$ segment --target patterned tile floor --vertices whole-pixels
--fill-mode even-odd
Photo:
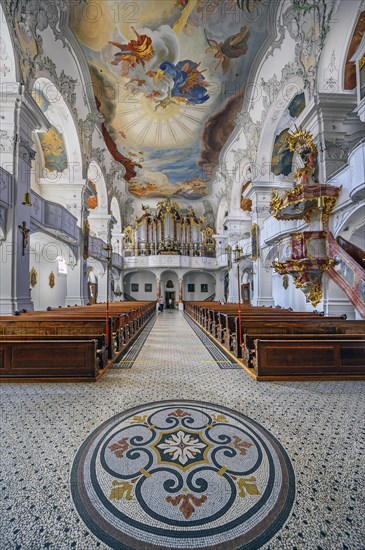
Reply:
[[[364,514],[365,492],[365,415],[364,382],[324,382],[256,383],[241,370],[220,368],[181,314],[164,312],[158,319],[131,369],[109,371],[98,384],[8,384],[1,387],[1,432],[2,450],[0,464],[1,511],[0,518],[0,550],[77,549],[81,550],[108,549],[85,526],[75,510],[70,493],[70,471],[75,454],[86,437],[100,424],[115,414],[138,405],[168,399],[187,399],[207,401],[236,410],[259,422],[281,442],[291,459],[296,472],[297,492],[292,514],[285,526],[264,548],[273,549],[361,550],[365,548],[365,525]]]

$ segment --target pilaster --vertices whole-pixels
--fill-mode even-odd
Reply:
[[[12,175],[13,191],[6,218],[6,223],[3,224],[5,238],[1,245],[0,313],[6,315],[22,309],[33,310],[33,304],[30,293],[29,275],[30,265],[29,254],[30,220],[31,210],[27,204],[23,204],[24,195],[30,192],[30,185],[32,165],[35,155],[33,148],[33,130],[44,128],[45,124],[44,116],[32,98],[21,85],[15,85],[10,90],[9,86],[1,95],[1,113],[5,112],[2,129],[6,128],[7,142],[5,156],[2,155],[2,168]],[[12,123],[10,117],[13,112]]]

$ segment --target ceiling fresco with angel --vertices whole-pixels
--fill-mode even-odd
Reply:
[[[111,0],[91,0],[72,9],[71,28],[83,49],[89,65],[96,104],[104,119],[102,129],[105,142],[113,157],[125,167],[128,190],[134,196],[144,198],[173,196],[189,199],[200,199],[209,194],[209,181],[218,162],[220,152],[235,126],[235,116],[242,108],[245,86],[251,65],[267,36],[267,19],[268,3],[262,0],[143,0],[131,2]]]

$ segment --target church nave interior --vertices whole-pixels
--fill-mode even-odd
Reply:
[[[364,392],[365,364],[365,1],[353,0],[0,0],[0,397],[2,453],[0,463],[0,550],[110,550],[363,550],[365,546]]]

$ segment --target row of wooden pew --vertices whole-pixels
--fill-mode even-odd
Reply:
[[[222,305],[216,302],[185,302],[185,310],[193,320],[197,323],[230,353],[237,357],[252,375],[259,380],[323,378],[365,378],[365,321],[346,320],[346,315],[327,317],[317,312],[295,312],[285,308],[253,307],[242,307],[240,316],[237,304],[228,304]]]
[[[106,315],[106,304],[100,304],[52,309],[36,312],[24,312],[19,315],[0,317],[0,381],[27,380],[52,380],[67,381],[98,380],[115,359],[134,339],[144,327],[156,310],[156,302],[117,302],[109,304],[109,316]]]

